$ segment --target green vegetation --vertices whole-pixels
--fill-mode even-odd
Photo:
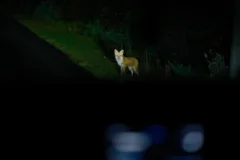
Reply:
[[[21,22],[40,37],[56,47],[68,55],[71,60],[75,63],[85,68],[91,72],[96,76],[102,79],[116,79],[118,76],[118,72],[115,63],[106,58],[92,38],[85,36],[80,35],[69,31],[69,25],[62,22],[49,22],[49,23],[41,21],[31,20],[22,20]]]

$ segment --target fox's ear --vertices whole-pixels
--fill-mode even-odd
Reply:
[[[114,54],[118,54],[118,52],[115,48],[114,50]]]
[[[119,52],[121,56],[122,55],[124,54],[124,50],[123,49]]]

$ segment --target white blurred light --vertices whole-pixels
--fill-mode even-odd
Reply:
[[[184,150],[184,151],[189,152],[196,152],[202,148],[204,141],[204,133],[202,127],[191,126],[187,126],[184,131],[184,135],[183,136],[181,145]]]
[[[115,134],[125,132],[129,131],[128,130],[128,129],[125,125],[121,124],[116,124],[109,126],[106,132],[106,139],[111,142],[113,138],[115,135]]]
[[[119,133],[115,135],[113,140],[113,144],[116,150],[120,151],[121,152],[140,152],[145,151],[148,147],[150,143],[150,139],[149,138],[146,134],[142,133],[134,132],[125,132],[123,133]]]

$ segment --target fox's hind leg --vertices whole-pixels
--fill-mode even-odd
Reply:
[[[134,71],[133,67],[128,67],[129,71],[130,69],[131,75],[132,77],[133,75]]]
[[[133,67],[133,71],[139,76],[139,71],[138,67]]]

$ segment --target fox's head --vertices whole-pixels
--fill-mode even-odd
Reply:
[[[118,63],[121,63],[123,59],[124,50],[119,51],[115,49],[114,52],[116,60]]]
[[[122,57],[124,53],[124,50],[119,51],[115,49],[114,52],[114,53],[116,57]]]

